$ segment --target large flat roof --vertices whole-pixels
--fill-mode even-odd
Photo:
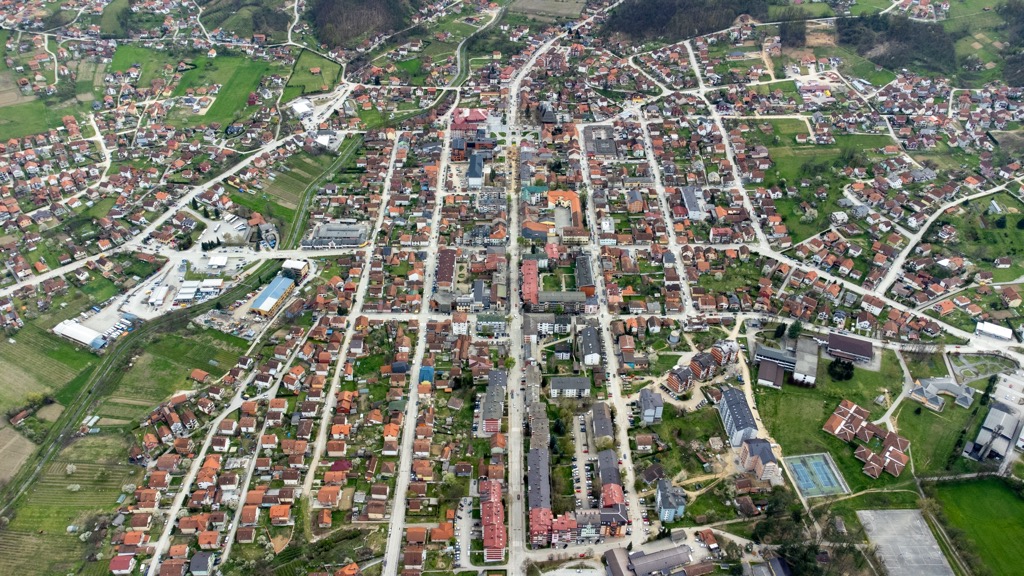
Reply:
[[[273,309],[279,299],[291,288],[294,283],[293,279],[283,276],[276,276],[270,283],[256,298],[252,306],[252,309],[264,312],[268,312]]]

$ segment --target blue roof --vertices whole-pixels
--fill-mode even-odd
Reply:
[[[433,382],[435,373],[434,367],[430,366],[422,366],[420,372],[419,381]]]
[[[276,300],[282,297],[285,293],[294,283],[293,279],[283,276],[276,276],[270,283],[257,297],[252,306],[255,309],[261,309],[266,302],[272,300]]]

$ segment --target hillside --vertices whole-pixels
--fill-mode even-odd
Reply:
[[[737,17],[746,14],[760,21],[767,20],[768,4],[765,0],[627,0],[614,11],[606,23],[605,30],[611,33],[621,33],[638,40],[661,38],[673,41],[724,29],[732,25]]]
[[[364,39],[379,33],[385,33],[403,28],[409,25],[411,15],[419,8],[422,0],[315,0],[311,5],[308,16],[315,29],[318,39],[329,46],[353,47]]]

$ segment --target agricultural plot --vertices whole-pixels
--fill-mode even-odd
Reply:
[[[330,166],[336,157],[324,154],[318,156],[314,156],[304,153],[292,155],[284,164],[284,169],[277,170],[274,179],[264,185],[263,192],[287,208],[295,209],[301,200],[303,192]]]
[[[574,18],[580,15],[586,3],[582,0],[515,0],[510,7],[510,11],[514,13],[518,13],[543,19]]]
[[[66,533],[68,525],[83,526],[87,519],[99,514],[112,512],[125,484],[141,481],[142,469],[123,464],[127,443],[123,438],[111,436],[91,436],[72,443],[46,468],[27,494],[7,529],[0,533],[0,554],[4,555],[8,574],[35,573],[60,574],[76,572],[83,561],[87,546]],[[73,465],[72,474],[68,474],[68,464]]]
[[[0,462],[4,462],[0,469],[0,482],[5,482],[12,478],[17,471],[33,452],[36,446],[11,426],[0,428]]]
[[[23,404],[30,394],[55,393],[75,378],[77,374],[97,359],[91,354],[77,349],[71,344],[28,323],[13,339],[0,341],[0,373],[4,374],[4,385],[0,387],[0,411],[5,411]]]

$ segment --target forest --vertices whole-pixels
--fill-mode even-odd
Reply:
[[[838,42],[843,45],[853,47],[858,54],[880,65],[893,70],[905,68],[940,73],[951,73],[956,67],[955,37],[944,29],[941,24],[916,22],[902,16],[876,14],[854,18],[841,18],[836,20]]]
[[[1005,57],[1003,73],[1004,81],[1011,86],[1024,86],[1024,0],[1010,0],[998,8],[999,13],[1005,20],[1007,41],[1004,50]]]
[[[353,47],[361,40],[379,33],[385,33],[403,28],[408,25],[410,14],[420,6],[420,0],[376,0],[370,3],[363,0],[314,0],[309,15],[319,40],[329,46]]]
[[[658,38],[674,41],[721,30],[730,27],[739,15],[746,14],[761,22],[768,19],[768,3],[764,0],[626,0],[610,15],[605,28],[607,32],[624,34],[635,40],[647,40]]]

